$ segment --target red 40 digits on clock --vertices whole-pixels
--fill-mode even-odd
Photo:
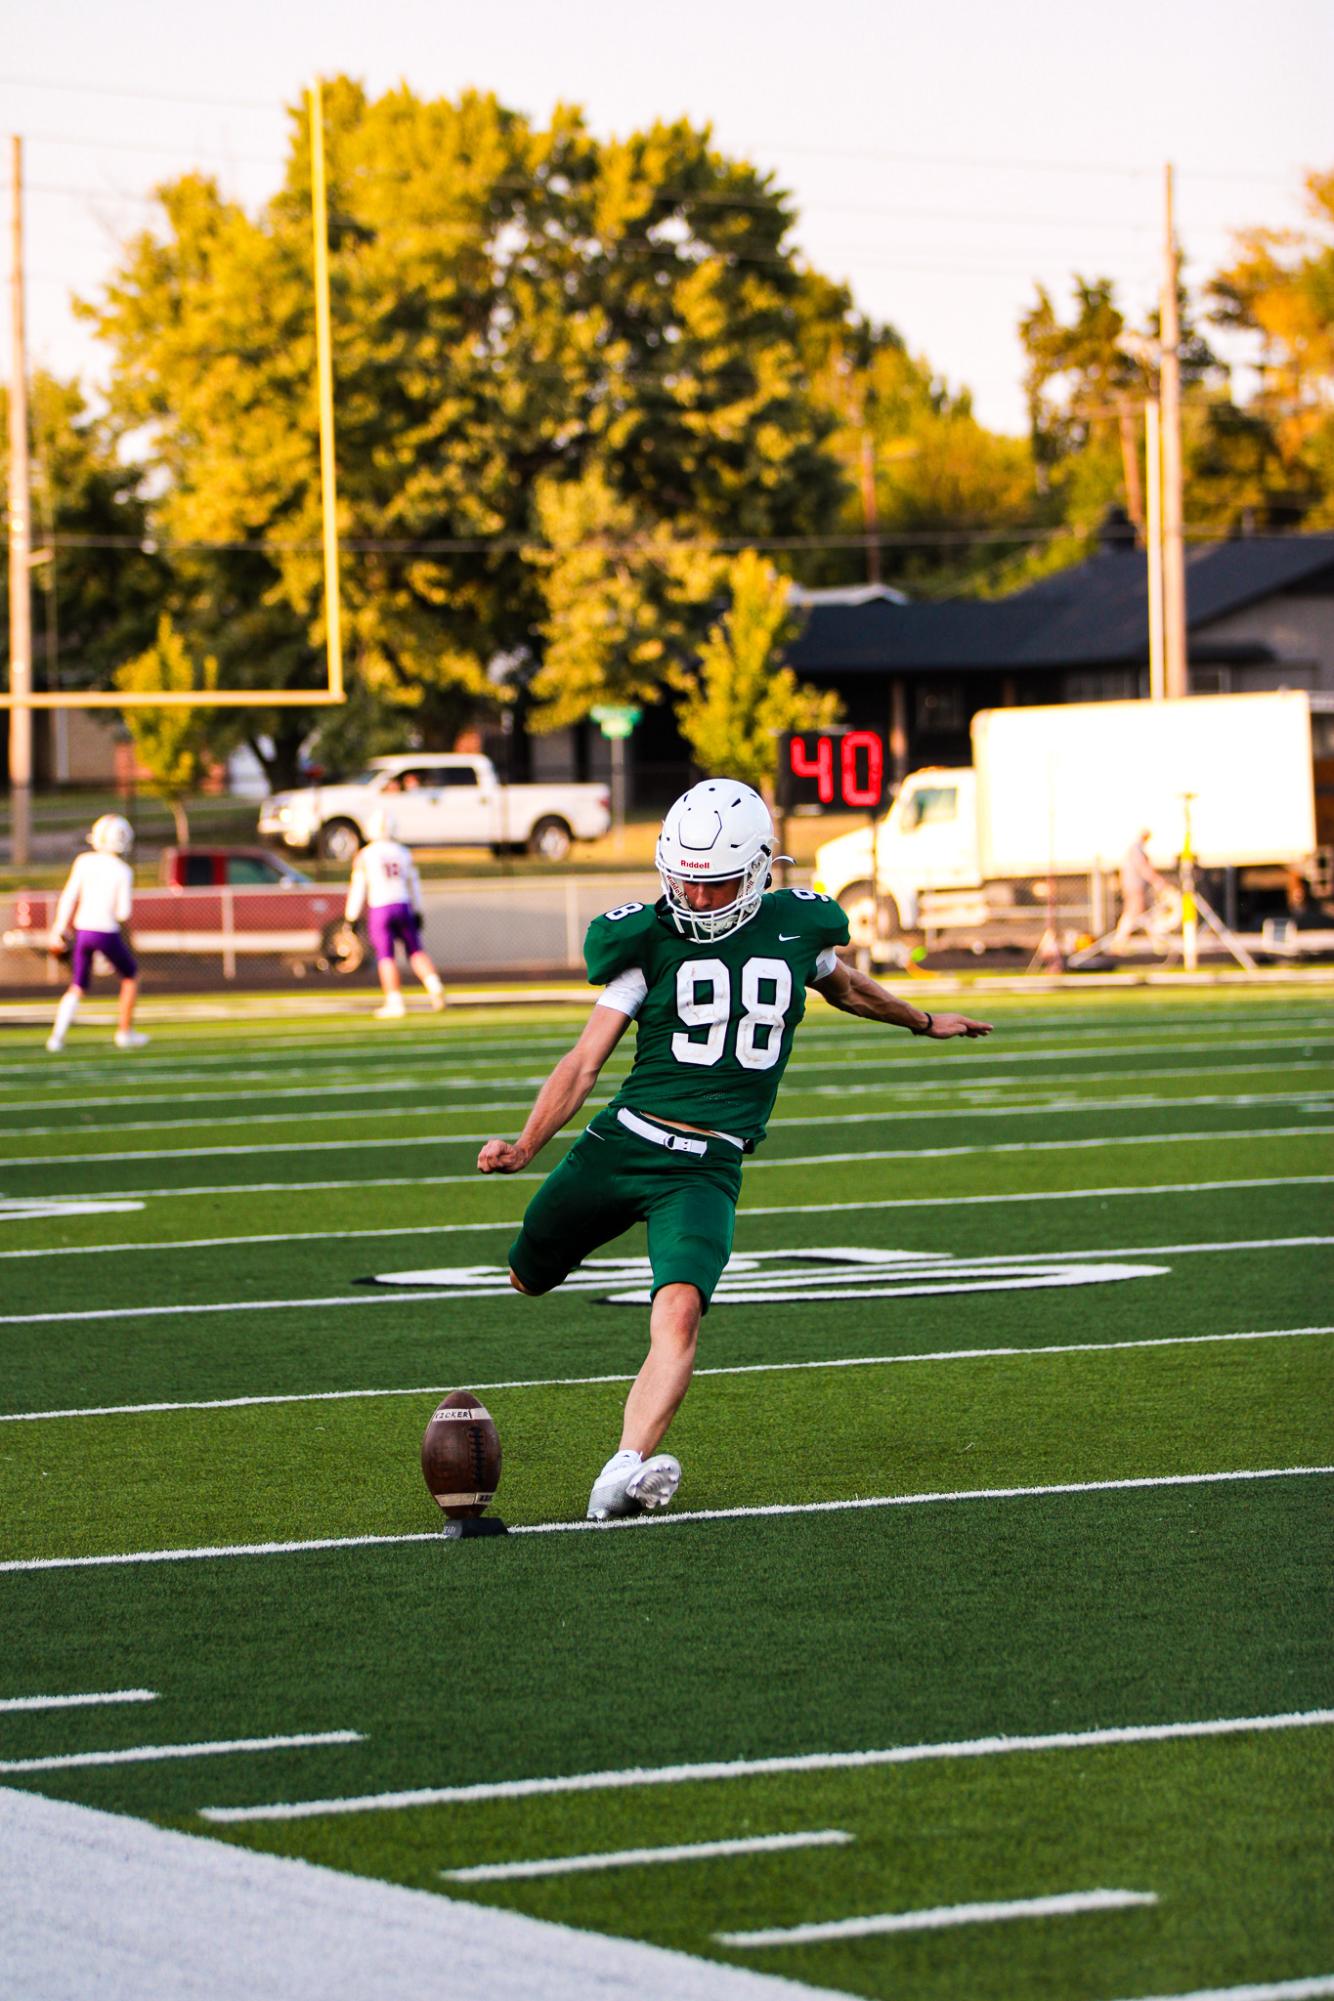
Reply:
[[[885,762],[884,742],[877,733],[867,730],[790,734],[787,739],[788,768],[793,781],[814,781],[818,804],[877,810],[883,799]]]

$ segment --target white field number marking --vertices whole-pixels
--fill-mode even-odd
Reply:
[[[835,1247],[798,1252],[768,1251],[732,1255],[712,1304],[785,1303],[832,1298],[869,1299],[1096,1284],[1165,1274],[1167,1266],[1105,1262],[1071,1264],[1058,1259],[957,1259],[945,1253]],[[642,1305],[650,1301],[652,1270],[647,1257],[589,1259],[565,1283],[565,1289],[599,1293],[607,1304]],[[507,1267],[465,1266],[415,1270],[376,1276],[376,1284],[439,1289],[448,1296],[470,1297],[505,1296],[510,1290]]]

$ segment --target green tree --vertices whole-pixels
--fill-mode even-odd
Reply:
[[[1037,302],[1021,323],[1034,447],[1053,518],[1067,533],[1035,553],[1006,579],[1011,585],[1088,556],[1110,507],[1123,509],[1143,535],[1143,404],[1159,392],[1159,325],[1156,313],[1142,330],[1131,327],[1118,306],[1111,281],[1075,279],[1073,318],[1063,322],[1049,294],[1039,287]],[[1193,322],[1194,302],[1180,292],[1183,479],[1188,530],[1226,533],[1264,512],[1276,462],[1274,437],[1263,417],[1234,403],[1226,370]]]
[[[765,175],[717,153],[707,133],[680,122],[602,145],[573,110],[559,108],[543,131],[483,94],[425,103],[403,88],[374,100],[345,78],[325,90],[345,633],[351,674],[423,742],[449,741],[466,712],[493,699],[488,667],[551,624],[552,567],[532,560],[537,495],[547,481],[577,484],[594,471],[650,531],[669,526],[678,540],[804,536],[827,525],[842,496],[842,475],[825,445],[831,422],[810,392],[803,345],[810,290],[787,241],[793,212]],[[300,686],[315,679],[323,634],[311,299],[309,154],[303,120],[295,116],[285,184],[258,215],[248,216],[201,175],[161,189],[162,224],[134,240],[92,317],[114,356],[110,396],[119,420],[148,430],[164,495],[156,512],[163,541],[177,551],[177,621],[218,655],[226,684]]]
[[[790,581],[752,549],[739,554],[727,567],[726,583],[730,598],[730,610],[712,625],[700,650],[698,682],[676,709],[677,722],[695,760],[705,772],[737,777],[771,795],[776,771],[779,731],[825,728],[837,720],[842,708],[838,695],[801,684],[780,658],[797,625],[789,607]]]
[[[599,466],[577,481],[542,481],[534,498],[540,540],[530,549],[531,560],[542,576],[545,613],[537,630],[544,642],[541,660],[529,683],[530,725],[541,733],[578,722],[597,704],[642,705],[689,686],[689,666],[704,632],[723,562],[698,546],[681,540],[666,524],[649,520],[645,509],[617,496]]]
[[[173,705],[158,708],[133,706],[122,711],[138,757],[152,774],[157,791],[172,811],[177,844],[186,844],[189,834],[185,798],[197,791],[215,764],[220,746],[215,711],[204,707]],[[219,663],[212,655],[197,661],[166,614],[162,615],[154,644],[116,670],[115,685],[123,693],[214,691],[219,687]]]
[[[1038,514],[1032,453],[1027,442],[988,431],[975,417],[968,391],[953,391],[932,372],[926,359],[911,356],[895,333],[862,325],[830,349],[817,378],[819,392],[839,420],[829,446],[845,467],[850,489],[839,519],[846,547],[820,565],[821,581],[864,581],[870,566],[866,543],[869,519],[874,519],[880,577],[914,592],[964,588],[1007,547],[1005,529],[1024,530]]]
[[[124,454],[115,424],[90,410],[78,385],[38,370],[29,390],[31,519],[33,548],[43,558],[32,571],[34,665],[35,685],[71,689],[106,684],[117,662],[149,642],[170,581],[166,566],[152,548],[142,467]],[[0,510],[7,504],[8,395],[0,386],[0,474],[5,481]],[[0,660],[8,661],[8,572],[0,566]]]
[[[1306,232],[1251,229],[1238,234],[1233,261],[1213,277],[1209,290],[1215,324],[1249,337],[1259,384],[1246,412],[1253,427],[1267,429],[1273,447],[1265,463],[1256,467],[1261,506],[1272,520],[1298,520],[1308,529],[1334,526],[1334,171],[1308,175],[1304,187],[1311,226]]]

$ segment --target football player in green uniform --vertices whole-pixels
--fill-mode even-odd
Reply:
[[[594,1483],[587,1515],[601,1521],[667,1505],[681,1478],[676,1458],[657,1450],[690,1384],[700,1321],[730,1255],[743,1156],[762,1140],[810,987],[844,1012],[939,1040],[987,1035],[991,1025],[957,1014],[923,1012],[836,957],[849,936],[846,916],[834,900],[803,888],[768,891],[774,854],[773,822],[759,794],[737,780],[711,779],[692,787],[667,811],[655,856],[665,895],[654,906],[631,901],[594,919],[584,942],[589,981],[604,988],[579,1039],[543,1084],[518,1140],[488,1139],[477,1159],[481,1173],[521,1171],[581,1107],[631,1021],[638,1023],[634,1064],[611,1104],[600,1111],[533,1197],[509,1256],[511,1283],[523,1294],[542,1294],[559,1285],[583,1259],[640,1220],[646,1223],[653,1284],[648,1355],[627,1397],[621,1443]]]

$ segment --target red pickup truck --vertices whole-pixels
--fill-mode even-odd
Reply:
[[[234,977],[238,959],[268,956],[287,960],[299,974],[309,969],[353,971],[365,953],[339,948],[353,941],[339,941],[345,893],[337,886],[321,886],[266,849],[188,847],[162,850],[159,888],[136,888],[130,928],[136,952],[142,957],[205,954],[222,956],[224,975]],[[18,891],[14,907],[14,928],[4,933],[5,946],[45,952],[59,892]]]

